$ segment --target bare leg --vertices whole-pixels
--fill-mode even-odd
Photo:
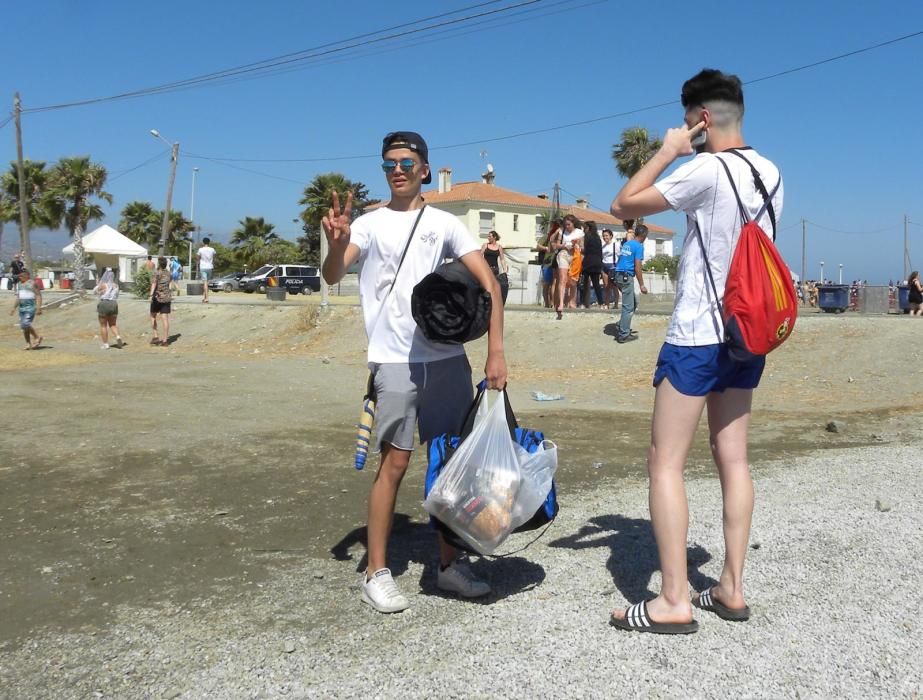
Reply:
[[[397,493],[408,466],[412,452],[399,449],[391,445],[383,444],[380,465],[375,477],[369,498],[367,534],[368,542],[368,560],[367,577],[376,571],[387,566],[387,546],[391,531]]]
[[[121,348],[121,339],[119,330],[117,326],[117,317],[110,317],[108,320],[108,324],[111,330],[115,335],[118,344]]]
[[[107,321],[105,317],[99,316],[100,334],[100,339],[103,344],[108,344],[108,325]]]
[[[161,314],[161,344],[165,345],[168,343],[169,335],[169,314]]]
[[[564,307],[566,293],[568,274],[567,268],[557,268],[556,272],[557,278],[556,310],[562,311]]]
[[[724,566],[714,596],[725,605],[732,608],[742,608],[746,606],[743,590],[742,578],[749,537],[754,501],[754,494],[747,453],[747,443],[753,390],[729,389],[721,394],[710,394],[707,401],[711,448],[720,477],[723,499],[723,525],[726,551]]]
[[[686,623],[692,621],[692,609],[688,590],[687,561],[688,506],[683,477],[685,462],[707,398],[682,395],[665,379],[656,389],[648,463],[650,483],[649,500],[652,526],[658,549],[662,574],[662,588],[658,597],[648,603],[649,616],[655,621]],[[625,611],[619,610],[612,614],[621,618]]]

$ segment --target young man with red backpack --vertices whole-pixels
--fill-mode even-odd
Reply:
[[[740,289],[741,275],[730,266],[747,220],[752,220],[773,238],[782,209],[783,191],[778,167],[747,145],[741,132],[744,103],[741,83],[738,77],[707,68],[683,84],[681,100],[685,110],[684,125],[667,131],[660,151],[620,190],[611,207],[612,214],[623,219],[650,215],[670,209],[687,213],[687,231],[679,265],[675,307],[654,374],[655,398],[648,463],[651,519],[662,569],[662,592],[655,598],[612,613],[610,623],[620,629],[671,634],[695,633],[699,625],[693,618],[693,606],[729,620],[744,621],[750,616],[742,581],[754,500],[747,450],[752,395],[764,370],[765,354],[740,351],[728,339],[739,318],[728,316],[731,288]],[[702,412],[707,408],[711,447],[722,487],[725,561],[717,586],[689,595],[687,576],[688,507],[683,478],[684,465]],[[695,157],[658,181],[676,159],[696,153]],[[778,328],[780,343],[790,332],[794,316]],[[769,302],[785,303],[780,291],[774,298],[770,287]]]

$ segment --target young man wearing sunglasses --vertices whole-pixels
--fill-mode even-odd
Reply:
[[[507,371],[503,347],[503,307],[499,284],[480,252],[480,246],[454,215],[426,205],[421,194],[422,185],[432,182],[426,142],[419,134],[405,131],[389,133],[382,143],[382,167],[392,196],[388,205],[352,220],[352,193],[342,208],[336,191],[332,194],[333,204],[322,223],[330,248],[322,270],[328,284],[338,283],[352,263],[361,262],[360,298],[368,339],[368,360],[377,396],[376,417],[376,442],[381,455],[368,506],[368,567],[361,585],[362,599],[380,613],[402,612],[410,604],[400,591],[387,567],[387,550],[397,493],[414,449],[414,431],[418,429],[421,444],[445,432],[459,432],[473,397],[471,369],[462,346],[431,343],[422,335],[411,315],[411,296],[414,286],[447,258],[460,259],[492,297],[492,311],[488,333],[488,354],[484,372],[490,389],[505,387]],[[439,536],[440,564],[436,580],[439,588],[468,598],[488,595],[490,586],[475,576],[467,562]]]

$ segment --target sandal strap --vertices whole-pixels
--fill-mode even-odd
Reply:
[[[630,606],[626,611],[625,618],[628,625],[633,628],[646,628],[652,626],[647,614],[646,605],[646,601]]]
[[[704,608],[713,607],[712,590],[713,589],[709,588],[699,593],[699,601],[700,605]]]

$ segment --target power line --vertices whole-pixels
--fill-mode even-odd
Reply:
[[[823,230],[848,235],[869,235],[891,231],[894,231],[896,227],[892,225],[879,229],[867,231],[848,231],[830,227],[819,224],[810,220],[805,219],[805,222],[810,225]]]
[[[111,182],[154,162],[155,161],[165,156],[169,151],[165,149],[148,159],[130,168],[120,171],[116,171],[116,173],[107,178],[107,182]]]
[[[511,5],[475,13],[452,19],[443,19],[449,16],[495,4],[502,0],[488,0],[471,6],[387,28],[269,59],[173,82],[112,95],[26,109],[22,113],[36,113],[170,92],[180,88],[203,84],[254,72],[266,73],[271,69],[328,55],[425,32],[442,27],[450,26],[536,4],[546,0],[520,0]],[[427,26],[412,28],[416,25],[435,20],[444,20]],[[377,36],[387,32],[393,33]]]
[[[7,118],[0,123],[0,129],[4,128],[7,125],[14,119],[14,115],[10,114]]]
[[[577,127],[637,114],[679,104],[679,100],[673,99],[668,101],[583,120],[542,128],[523,131],[505,135],[430,147],[430,151],[459,148],[513,139]],[[745,81],[743,85],[749,85],[792,74],[888,46],[923,35],[923,30],[903,36],[793,68]],[[216,160],[231,162],[290,163],[310,163],[355,160],[380,157],[377,153],[329,157],[273,159],[267,158],[235,158],[215,157]]]
[[[417,38],[395,43],[391,46],[374,51],[357,51],[344,56],[329,56],[317,61],[307,59],[299,65],[276,68],[256,74],[218,78],[212,84],[223,86],[270,76],[275,76],[303,70],[307,67],[326,66],[390,53],[410,47],[419,47],[424,45],[483,31],[482,26],[492,29],[518,24],[527,21],[581,9],[611,1],[609,0],[590,0],[581,4],[563,8],[552,12],[541,11],[545,8],[532,8],[510,13],[508,17],[520,18],[502,23],[499,18],[488,18],[480,21],[467,23],[464,27],[452,27],[429,33],[432,38]],[[569,5],[579,0],[557,0],[546,7]],[[178,87],[173,91],[177,92],[199,88],[198,84]]]

